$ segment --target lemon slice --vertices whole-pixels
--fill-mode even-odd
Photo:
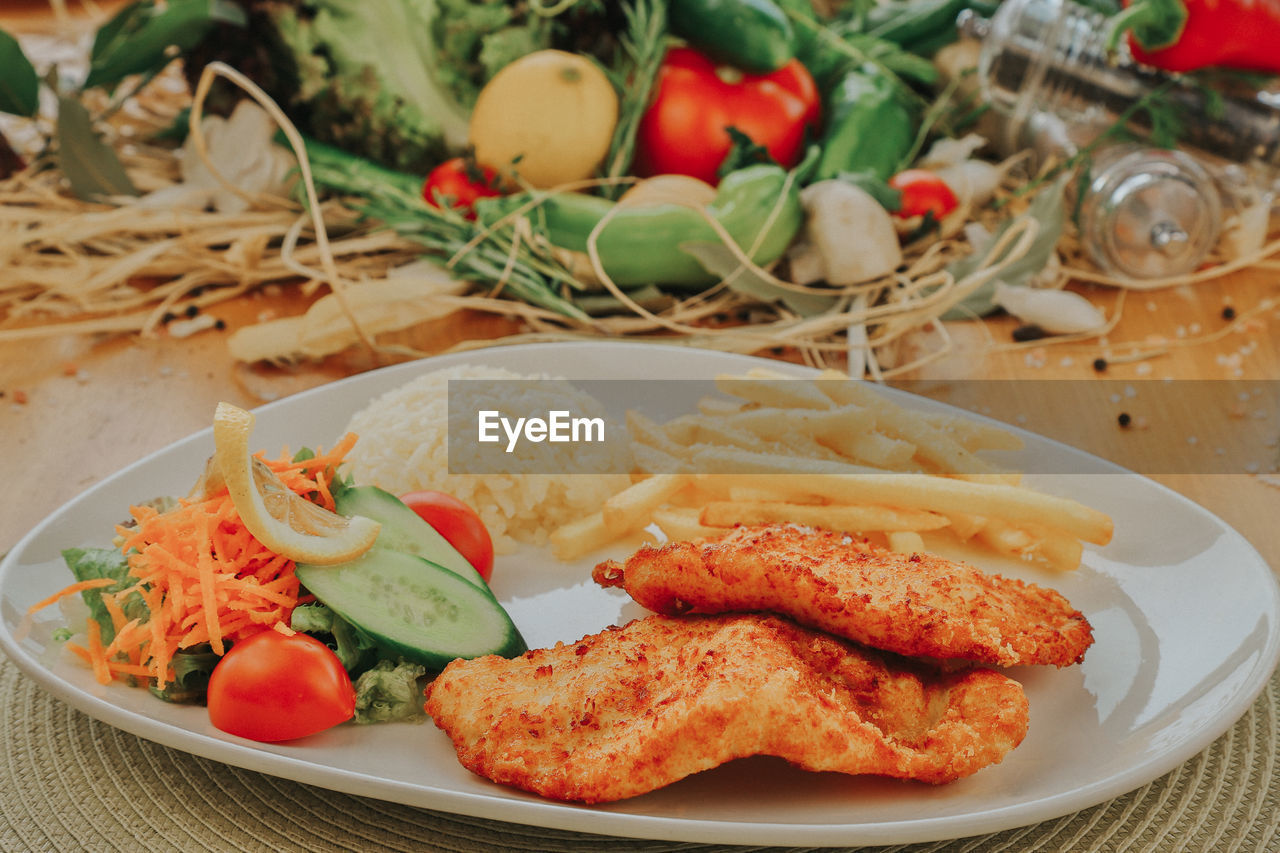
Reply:
[[[326,565],[349,561],[368,551],[378,536],[381,524],[364,516],[346,517],[314,504],[287,488],[264,462],[251,456],[249,441],[255,420],[254,414],[222,401],[216,408],[213,430],[215,445],[214,465],[227,485],[230,497],[246,528],[269,550],[298,562]]]

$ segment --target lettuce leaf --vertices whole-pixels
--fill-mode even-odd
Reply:
[[[423,692],[417,680],[427,672],[421,665],[401,660],[398,664],[384,659],[362,674],[355,683],[356,699],[355,722],[364,724],[413,719],[424,715],[423,707],[424,701]]]
[[[127,558],[116,548],[70,548],[62,551],[62,557],[77,581],[107,578],[117,581],[112,586],[82,591],[81,596],[89,609],[91,617],[100,625],[103,644],[109,643],[115,634],[114,624],[102,600],[103,592],[118,593],[133,585],[135,580],[129,577]],[[136,618],[144,619],[150,614],[142,596],[135,592],[126,597],[121,606],[127,621]]]

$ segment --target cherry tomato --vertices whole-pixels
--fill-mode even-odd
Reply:
[[[813,79],[803,65],[794,59],[775,72],[759,75],[717,66],[711,59],[689,47],[676,47],[669,51],[658,74],[653,102],[642,118],[637,135],[636,172],[642,176],[669,173],[690,175],[714,185],[718,182],[717,172],[732,144],[727,128],[734,127],[768,150],[773,159],[786,168],[795,165],[801,156],[806,128],[817,122],[820,114],[819,95]]]
[[[888,185],[901,193],[901,208],[894,214],[902,219],[932,213],[934,219],[940,219],[955,209],[959,202],[953,190],[936,174],[924,169],[909,169],[889,178]]]
[[[497,172],[493,168],[479,166],[472,158],[461,156],[445,161],[433,169],[424,182],[423,195],[428,204],[439,207],[446,205],[463,213],[469,219],[474,219],[473,204],[481,198],[503,195],[502,186]]]
[[[470,506],[449,494],[436,491],[418,491],[401,496],[401,500],[440,533],[476,570],[487,583],[492,575],[494,552],[493,542],[485,525],[478,515]]]
[[[296,739],[322,731],[350,719],[355,711],[355,691],[348,674],[334,653],[319,640],[301,632],[290,636],[268,629],[235,643],[215,666],[208,685],[208,713],[214,726],[227,733],[259,741],[270,742]]]

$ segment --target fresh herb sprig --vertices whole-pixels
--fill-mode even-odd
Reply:
[[[312,178],[318,190],[350,198],[352,207],[359,215],[376,221],[404,238],[422,246],[437,258],[450,260],[450,270],[461,278],[482,282],[500,282],[502,288],[522,300],[577,320],[589,321],[587,314],[561,293],[568,289],[580,289],[583,285],[561,265],[537,248],[534,235],[517,237],[513,226],[489,228],[465,218],[459,212],[427,205],[419,195],[417,178],[390,170],[339,149],[308,140],[307,152]],[[537,228],[533,217],[528,217],[531,227]]]
[[[635,0],[622,6],[628,27],[620,39],[625,60],[613,77],[620,94],[618,122],[605,161],[604,176],[607,180],[601,192],[614,196],[621,188],[620,178],[629,174],[634,156],[636,135],[666,51],[667,31],[667,6],[664,0]]]

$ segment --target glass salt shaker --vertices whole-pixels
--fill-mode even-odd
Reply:
[[[1079,227],[1081,239],[1096,264],[1106,272],[1133,279],[1148,280],[1179,276],[1195,270],[1217,245],[1222,219],[1222,203],[1211,176],[1199,162],[1184,152],[1140,146],[1117,145],[1104,149],[1095,156],[1079,201]]]

